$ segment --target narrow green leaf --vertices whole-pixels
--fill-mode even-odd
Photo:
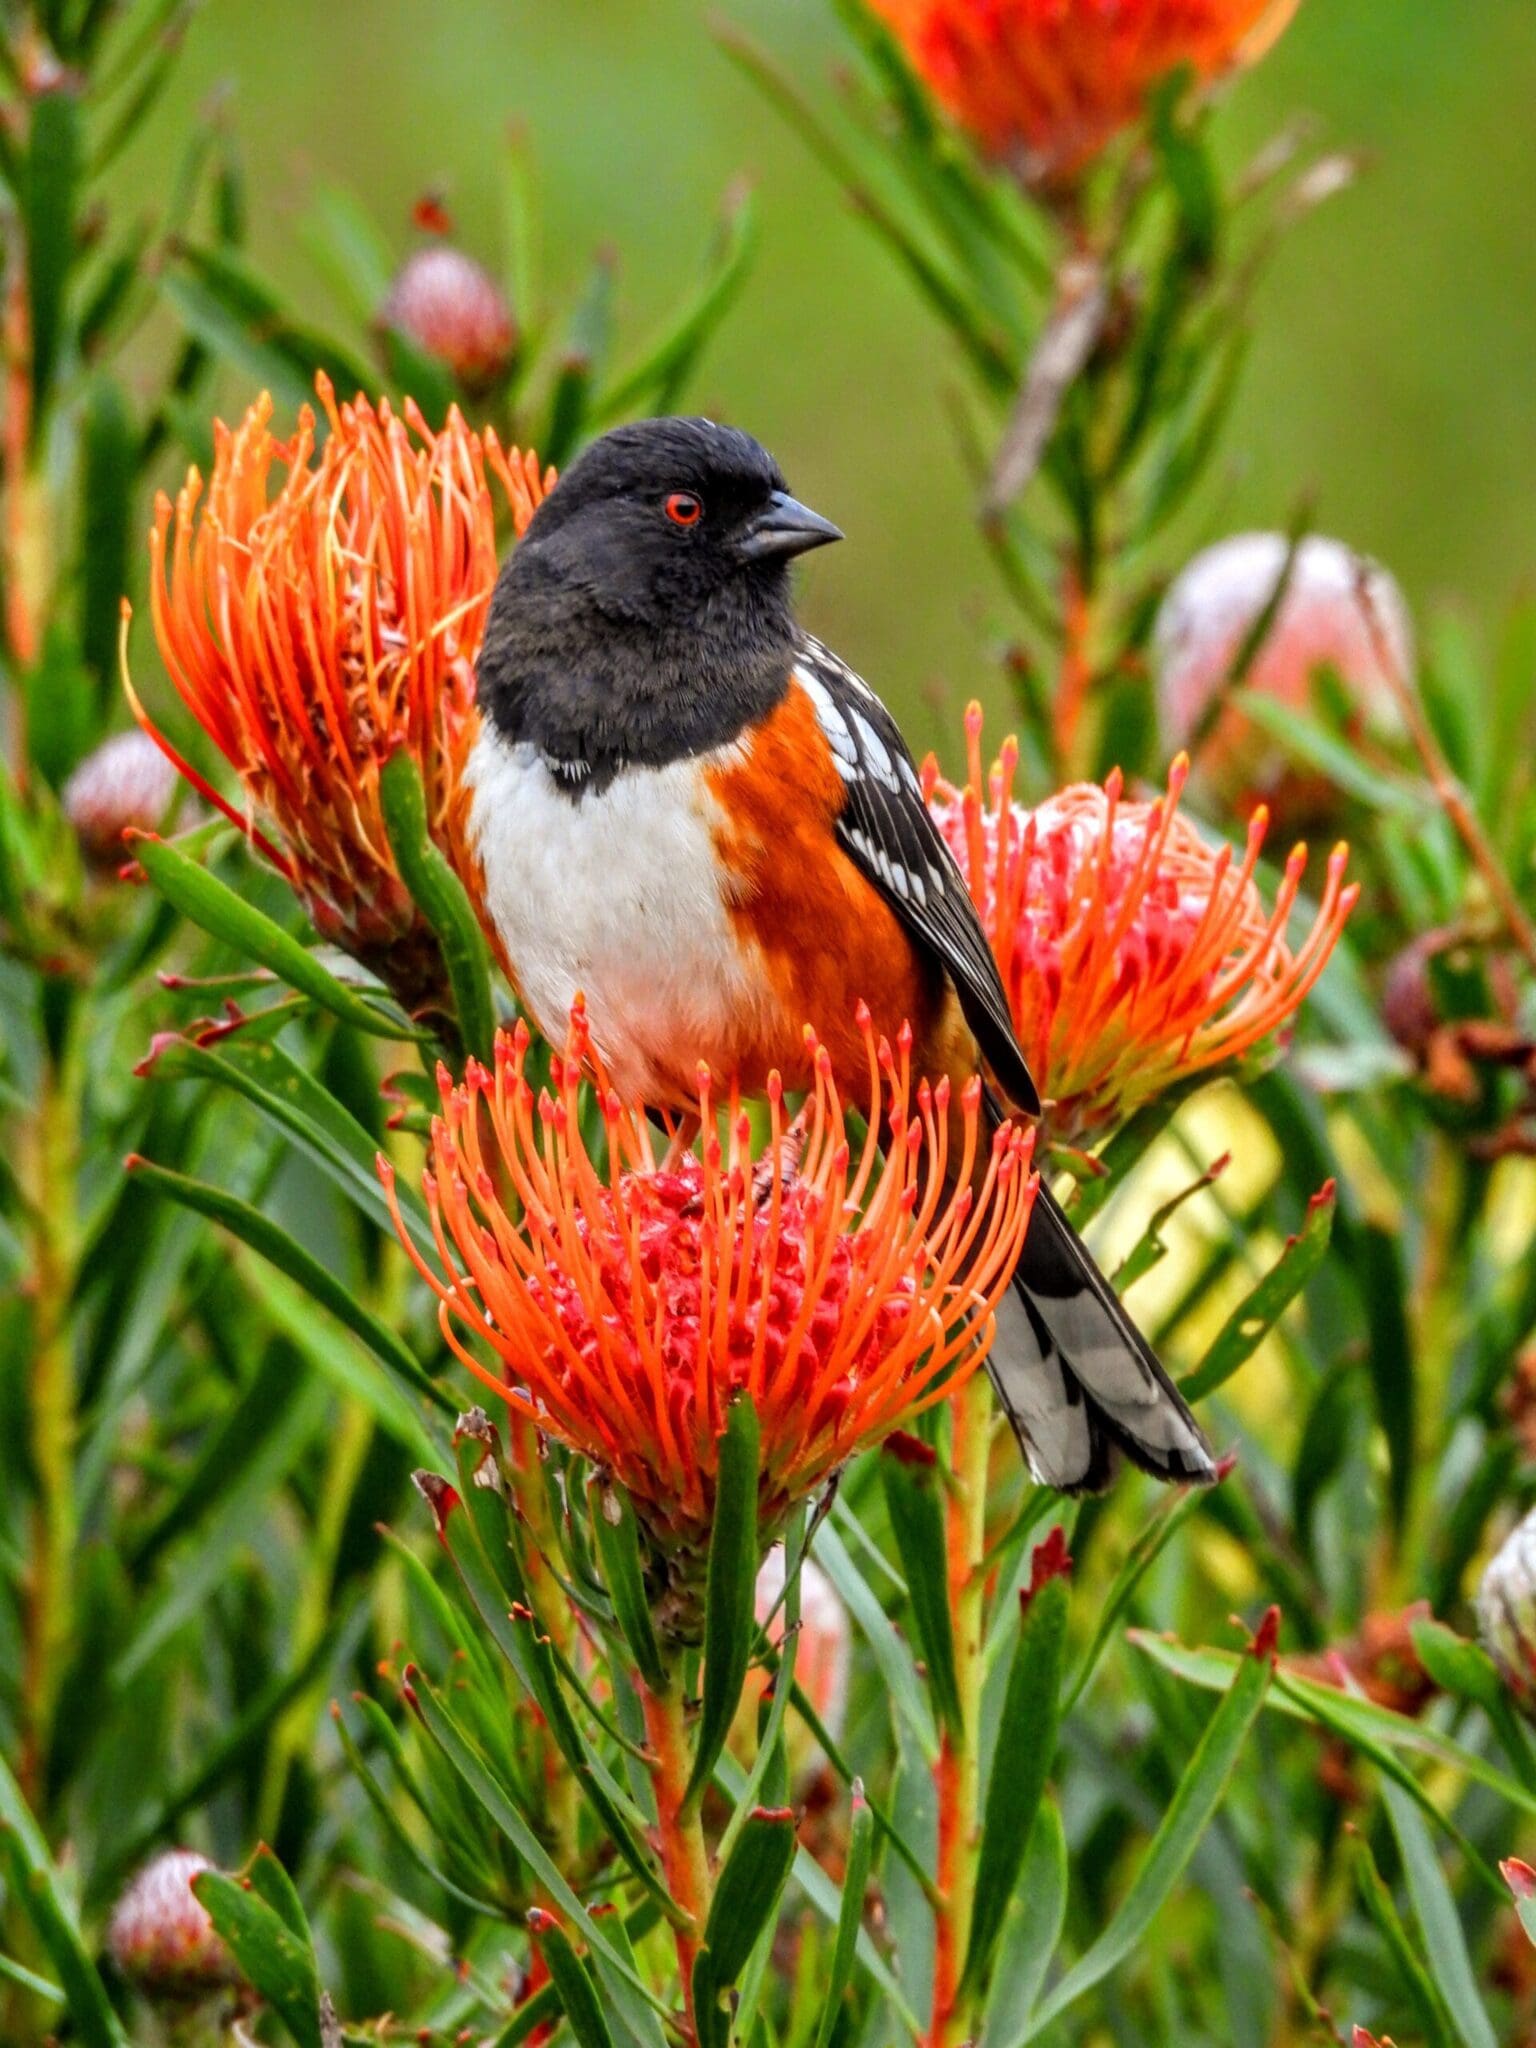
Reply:
[[[574,1923],[585,1924],[589,1946],[605,1955],[620,1989],[626,2022],[646,2041],[661,2041],[653,2015],[667,2011],[664,2002],[652,1991],[600,1920],[591,1919],[530,1825],[516,1809],[439,1695],[413,1671],[408,1672],[408,1700],[437,1746],[496,1827],[507,1837],[556,1906]]]
[[[64,344],[64,304],[67,281],[76,256],[76,216],[81,184],[81,108],[73,86],[65,81],[32,99],[22,207],[26,244],[26,273],[31,352],[32,440],[36,445],[43,427]]]
[[[254,1873],[248,1883],[217,1871],[204,1871],[194,1879],[192,1888],[253,1987],[277,2013],[300,2048],[323,2048],[319,2019],[319,1984],[314,1955],[307,1939],[256,1888]]]
[[[260,1843],[242,1873],[252,1890],[262,1897],[295,1936],[312,1951],[312,1941],[307,1918],[296,1888],[289,1875],[273,1852],[265,1843]]]
[[[1004,1700],[985,1802],[971,1935],[962,1982],[975,1989],[985,1983],[1050,1772],[1057,1745],[1069,1599],[1067,1579],[1052,1576],[1033,1593],[1022,1619]]]
[[[1453,1697],[1470,1701],[1495,1714],[1508,1697],[1504,1681],[1489,1655],[1478,1643],[1462,1637],[1442,1623],[1425,1616],[1410,1622],[1410,1634],[1415,1650],[1428,1676],[1440,1689]]]
[[[1381,1793],[1402,1857],[1407,1888],[1422,1939],[1421,1951],[1463,2048],[1498,2048],[1496,2036],[1481,1997],[1456,1903],[1419,1811],[1399,1786],[1389,1780],[1382,1782]]]
[[[613,2048],[613,2041],[592,1976],[553,1914],[536,1908],[528,1914],[529,1928],[548,1968],[562,2008],[578,2048]]]
[[[715,1511],[707,1570],[705,1605],[703,1698],[696,1730],[694,1762],[684,1803],[696,1802],[708,1781],[727,1737],[744,1684],[755,1632],[755,1586],[759,1563],[757,1508],[760,1450],[759,1424],[751,1399],[742,1394],[732,1405],[719,1443]]]
[[[849,1843],[832,1957],[822,1989],[823,2009],[813,2048],[828,2048],[842,2013],[855,1959],[857,1939],[861,1930],[873,1850],[874,1820],[859,1780],[853,1782]]]
[[[1402,1751],[1422,1756],[1478,1782],[1525,1813],[1536,1815],[1536,1792],[1425,1721],[1400,1715],[1365,1698],[1352,1698],[1318,1682],[1282,1670],[1266,1702],[1268,1709],[1323,1726],[1368,1753]],[[1237,1658],[1231,1652],[1190,1648],[1170,1638],[1132,1628],[1126,1636],[1133,1645],[1188,1682],[1208,1690],[1225,1691],[1231,1682]]]
[[[1387,1948],[1402,1982],[1418,2006],[1429,2048],[1454,2048],[1455,2038],[1450,2017],[1432,1979],[1426,1970],[1418,1948],[1403,1923],[1391,1894],[1379,1873],[1367,1841],[1356,1833],[1352,1838],[1354,1873],[1361,1901]]]
[[[475,1515],[464,1507],[464,1498],[431,1474],[419,1473],[415,1477],[436,1518],[439,1536],[482,1623],[544,1717],[554,1741],[621,1857],[670,1918],[680,1912],[622,1808],[627,1800],[579,1728],[566,1698],[550,1639],[534,1609],[514,1551],[503,1544],[495,1564],[487,1553]],[[460,1455],[478,1463],[477,1441],[460,1436]],[[464,1490],[472,1498],[475,1488],[471,1477]]]
[[[855,1944],[857,1961],[886,2000],[892,2012],[915,2043],[923,2036],[923,2029],[903,1989],[865,1929],[859,1927]],[[792,1872],[793,1878],[819,1915],[832,1927],[838,1926],[842,1917],[841,1894],[820,1865],[803,1847],[796,1851]],[[716,1783],[727,1798],[737,1803],[745,1787],[745,1775],[727,1751],[719,1757],[716,1769]]]
[[[940,1477],[928,1447],[914,1439],[897,1437],[886,1444],[879,1461],[889,1516],[907,1585],[914,1633],[938,1715],[954,1735],[959,1733],[962,1719],[956,1670]]]
[[[1094,1635],[1074,1676],[1063,1711],[1069,1713],[1081,1697],[1139,1585],[1168,1544],[1202,1506],[1208,1497],[1203,1489],[1189,1489],[1180,1494],[1169,1491],[1160,1498],[1147,1527],[1141,1531],[1122,1562],[1103,1601]]]
[[[306,947],[209,871],[168,842],[149,835],[130,835],[134,855],[157,890],[185,917],[247,958],[269,968],[279,979],[337,1018],[371,1035],[396,1040],[420,1035],[396,1017],[390,1016],[336,978]]]
[[[1181,1381],[1181,1391],[1189,1402],[1203,1399],[1230,1379],[1252,1355],[1324,1259],[1331,1237],[1336,1204],[1336,1188],[1331,1179],[1311,1201],[1301,1232],[1289,1239],[1277,1262],[1233,1312],[1199,1366]]]
[[[32,764],[51,787],[58,790],[95,739],[98,719],[96,682],[85,665],[72,620],[56,615],[47,625],[39,658],[24,677],[27,707],[27,751]]]
[[[636,1521],[630,1497],[622,1488],[597,1478],[588,1483],[592,1526],[606,1584],[618,1624],[644,1683],[655,1694],[665,1691],[666,1679],[644,1583]]]
[[[1068,1857],[1064,1830],[1057,1807],[1048,1799],[1039,1806],[1018,1881],[1006,1915],[985,2010],[983,2039],[1008,2044],[1023,2039],[1029,2014],[1038,1999],[1062,1935],[1068,1899]]]
[[[403,881],[438,940],[454,997],[459,1035],[466,1051],[486,1063],[494,1057],[495,1013],[490,986],[490,958],[484,934],[464,887],[430,838],[420,772],[410,755],[402,748],[387,762],[380,779],[381,802],[388,839]]]
[[[96,677],[99,702],[115,687],[121,601],[130,581],[130,538],[136,506],[138,434],[119,382],[105,373],[93,378],[86,393],[81,420],[82,454],[80,495],[81,567],[78,634],[83,658]]]
[[[738,189],[727,196],[716,242],[699,289],[642,359],[605,389],[593,403],[594,418],[605,424],[625,417],[645,400],[647,412],[671,413],[698,358],[740,290],[758,242],[755,208],[749,191]]]
[[[132,2048],[129,2039],[113,2008],[86,1947],[40,1829],[4,1757],[0,1755],[0,1864],[6,1869],[11,1896],[31,1920],[52,1961],[72,2023],[87,2048]]]
[[[1271,1623],[1266,1623],[1252,1651],[1241,1656],[1230,1686],[1211,1717],[1129,1889],[1107,1926],[1032,2015],[1026,2040],[1037,2038],[1079,1998],[1104,1980],[1139,1946],[1189,1861],[1219,1805],[1253,1723],[1262,1706],[1273,1674]]]
[[[191,1079],[216,1082],[242,1095],[299,1144],[365,1215],[391,1234],[395,1226],[377,1172],[377,1150],[374,1139],[322,1084],[277,1044],[242,1035],[224,1038],[215,1045],[202,1045],[184,1037],[170,1035],[157,1039],[140,1072],[165,1080]],[[421,1196],[403,1182],[397,1182],[396,1193],[402,1216],[426,1254],[434,1251],[430,1225]]]
[[[385,1830],[411,1863],[447,1895],[477,1914],[500,1920],[507,1918],[506,1910],[494,1902],[464,1890],[426,1855],[400,1817],[397,1808],[360,1750],[338,1706],[332,1702],[332,1720],[350,1768]]]
[[[1373,812],[1422,817],[1429,804],[1428,792],[1393,779],[1366,766],[1357,748],[1327,730],[1315,717],[1293,705],[1284,705],[1247,687],[1231,691],[1230,702],[1296,761],[1322,774],[1345,794],[1354,797]]]
[[[131,1154],[126,1167],[135,1177],[185,1207],[222,1225],[284,1274],[359,1338],[401,1383],[448,1415],[457,1414],[456,1402],[424,1370],[406,1344],[359,1300],[355,1292],[271,1219],[238,1196]],[[419,1425],[411,1434],[411,1448],[420,1449],[423,1441]]]
[[[796,1822],[792,1808],[753,1808],[732,1853],[719,1875],[705,1930],[705,1944],[714,1959],[714,1974],[717,1990],[735,1982],[763,1928],[770,1921],[792,1865],[796,1847]]]
[[[868,1644],[891,1702],[907,1723],[927,1762],[935,1762],[938,1752],[938,1740],[928,1697],[916,1672],[910,1653],[893,1629],[882,1605],[829,1520],[817,1530],[813,1550]]]

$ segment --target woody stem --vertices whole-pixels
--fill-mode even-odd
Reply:
[[[975,1373],[952,1404],[952,1489],[946,1510],[946,1545],[959,1712],[958,1726],[944,1729],[935,1774],[938,1815],[938,1887],[943,1903],[938,1915],[930,2048],[952,2048],[970,2035],[961,1985],[974,1911],[980,1816],[980,1729],[983,1674],[986,1497],[992,1402],[987,1374]]]
[[[680,1677],[675,1671],[665,1693],[657,1694],[641,1686],[650,1772],[657,1811],[656,1844],[671,1897],[688,1917],[689,1925],[675,1927],[674,1936],[690,2039],[697,2040],[693,1992],[693,1968],[708,1914],[711,1889],[709,1862],[697,1801],[687,1797],[692,1757]]]

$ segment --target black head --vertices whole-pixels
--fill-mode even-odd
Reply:
[[[663,418],[614,429],[583,452],[542,505],[500,575],[480,660],[479,691],[489,717],[508,739],[535,743],[551,760],[571,763],[573,790],[599,785],[624,763],[655,765],[729,740],[783,696],[795,640],[787,567],[794,556],[841,537],[838,529],[790,497],[772,456],[748,434],[702,419]]]

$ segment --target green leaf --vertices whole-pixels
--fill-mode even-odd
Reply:
[[[242,1095],[283,1131],[291,1135],[366,1216],[393,1235],[394,1222],[378,1176],[376,1144],[364,1127],[282,1048],[270,1042],[239,1035],[221,1039],[215,1047],[172,1035],[157,1039],[141,1070],[157,1079],[213,1081]],[[397,1183],[396,1194],[402,1216],[422,1250],[430,1256],[435,1249],[424,1202],[408,1185]]]
[[[392,282],[394,259],[388,242],[363,204],[346,188],[328,181],[314,185],[308,210],[299,227],[299,239],[360,327],[375,321]]]
[[[1252,1725],[1263,1704],[1274,1670],[1267,1622],[1253,1650],[1241,1656],[1227,1692],[1212,1715],[1126,1895],[1098,1938],[1032,2014],[1025,2040],[1037,2038],[1078,1999],[1101,1982],[1138,1948],[1190,1859],[1224,1795]]]
[[[217,1222],[267,1260],[366,1344],[400,1383],[447,1415],[455,1415],[458,1409],[452,1397],[428,1375],[403,1340],[359,1299],[357,1293],[270,1218],[234,1194],[131,1154],[125,1165],[135,1177],[188,1209]],[[396,1412],[379,1417],[413,1450],[432,1452],[413,1409],[406,1424]]]
[[[732,2030],[722,1999],[736,1983],[764,1929],[771,1925],[797,1852],[794,1810],[756,1807],[750,1813],[719,1876],[693,1974],[694,2002],[701,2048],[725,2048]]]
[[[1428,793],[1367,767],[1357,748],[1331,733],[1309,713],[1245,687],[1232,690],[1229,701],[1295,760],[1320,773],[1347,795],[1352,796],[1373,812],[1422,817],[1429,805]]]
[[[493,1059],[496,1021],[490,986],[490,958],[484,935],[464,887],[430,838],[420,772],[411,756],[401,748],[387,762],[380,778],[381,805],[390,845],[404,883],[438,940],[453,993],[460,1039],[466,1051],[487,1064]]]
[[[975,1989],[985,1983],[1055,1756],[1060,1715],[1069,1596],[1066,1578],[1052,1577],[1034,1592],[1024,1613],[1007,1684],[984,1807],[971,1934],[962,1982]]]
[[[265,1869],[258,1886],[257,1864],[276,1862],[261,1848],[240,1879],[215,1871],[203,1871],[193,1881],[192,1888],[255,1990],[272,2007],[301,2048],[323,2048],[319,2019],[319,1984],[315,1958],[301,1910],[295,1927],[286,1908],[280,1912],[262,1887],[270,1887],[276,1896],[284,1896]]]
[[[1359,1834],[1352,1839],[1355,1878],[1361,1901],[1387,1948],[1401,1979],[1419,2008],[1429,2048],[1455,2048],[1451,2020],[1432,1980],[1425,1969],[1417,1945],[1411,1938],[1400,1917],[1390,1891],[1381,1878],[1367,1841]]]
[[[596,1477],[589,1484],[592,1527],[606,1585],[618,1625],[644,1683],[656,1695],[665,1691],[666,1678],[643,1578],[637,1524],[631,1500],[624,1489]]]
[[[74,90],[66,83],[33,97],[24,186],[21,201],[26,244],[26,272],[31,354],[32,443],[38,445],[64,346],[64,303],[67,280],[77,253],[75,220],[81,182],[81,109]]]
[[[1498,2048],[1497,2038],[1479,1993],[1460,1915],[1420,1812],[1397,1784],[1384,1780],[1380,1790],[1401,1853],[1408,1892],[1422,1939],[1421,1951],[1463,2048]]]
[[[0,1864],[6,1869],[10,1895],[31,1920],[52,1961],[74,2028],[88,2048],[131,2048],[129,2038],[115,2012],[86,1947],[42,1833],[4,1757],[0,1755]]]
[[[705,1604],[703,1700],[696,1730],[694,1766],[683,1798],[688,1805],[699,1799],[723,1747],[741,1695],[755,1635],[755,1584],[760,1561],[757,1517],[760,1435],[756,1413],[749,1397],[742,1395],[731,1405],[719,1444],[715,1511],[707,1569]]]
[[[119,382],[103,373],[93,378],[86,392],[81,419],[82,453],[80,496],[81,566],[78,632],[83,658],[95,675],[99,699],[115,687],[121,603],[130,581],[130,537],[136,505],[138,434]]]
[[[1389,1495],[1395,1528],[1400,1531],[1405,1527],[1415,1474],[1418,1379],[1413,1328],[1408,1312],[1408,1284],[1399,1239],[1378,1224],[1367,1223],[1357,1231],[1353,1262],[1369,1333],[1367,1360],[1379,1427],[1387,1444],[1389,1464]]]
[[[303,944],[196,861],[190,859],[174,845],[151,835],[131,834],[132,852],[157,890],[186,918],[245,957],[267,967],[282,981],[331,1014],[370,1035],[397,1040],[419,1035],[337,979]]]
[[[563,2010],[579,2048],[613,2048],[613,2038],[606,2022],[594,1980],[555,1917],[542,1909],[534,1909],[527,1915],[529,1928],[547,1966]]]
[[[1009,2044],[1022,2039],[1030,2012],[1038,1998],[1064,1928],[1068,1890],[1068,1856],[1064,1830],[1057,1807],[1048,1799],[1039,1807],[1024,1858],[1023,1867],[1007,1910],[985,2011],[983,2039]]]
[[[192,276],[170,270],[161,277],[159,288],[192,336],[207,347],[212,356],[236,370],[244,381],[271,392],[277,402],[295,412],[313,400],[313,383],[300,367],[279,348],[261,339],[207,287]]]
[[[475,1514],[463,1504],[486,1490],[476,1485],[475,1472],[484,1454],[480,1437],[461,1431],[457,1444],[463,1493],[456,1492],[429,1473],[417,1473],[415,1482],[433,1510],[441,1540],[480,1621],[541,1713],[583,1796],[591,1803],[611,1841],[632,1871],[670,1918],[679,1912],[623,1810],[624,1796],[585,1738],[569,1707],[548,1633],[540,1623],[514,1551],[503,1541],[492,1561]]]
[[[853,1782],[849,1840],[832,1957],[821,1986],[822,2012],[813,2048],[828,2048],[844,2008],[845,1995],[851,1980],[858,1936],[861,1930],[873,1852],[874,1820],[860,1781]]]
[[[1288,1671],[1281,1671],[1266,1701],[1267,1708],[1325,1727],[1379,1762],[1395,1751],[1408,1751],[1474,1780],[1524,1812],[1536,1816],[1536,1793],[1426,1721],[1411,1718]],[[1237,1659],[1228,1651],[1191,1648],[1171,1639],[1134,1628],[1126,1633],[1129,1642],[1186,1681],[1207,1690],[1223,1691],[1229,1686]],[[1441,1813],[1442,1825],[1451,1826]]]
[[[25,677],[27,708],[27,751],[33,764],[50,787],[57,789],[90,747],[95,736],[97,719],[95,680],[86,669],[71,621],[57,616],[47,625],[40,657]]]
[[[905,1576],[915,1638],[939,1716],[953,1734],[960,1733],[962,1716],[956,1672],[940,1475],[928,1447],[912,1437],[888,1440],[879,1462],[889,1516]]]
[[[1451,1697],[1468,1700],[1491,1713],[1497,1713],[1508,1697],[1505,1684],[1494,1662],[1478,1643],[1462,1637],[1442,1623],[1426,1615],[1410,1622],[1410,1636],[1419,1659],[1432,1682]]]
[[[883,1607],[832,1524],[825,1520],[816,1532],[813,1550],[868,1644],[889,1698],[907,1723],[926,1760],[931,1765],[938,1757],[938,1740],[927,1694],[916,1672],[910,1652],[892,1627]]]
[[[1325,1257],[1331,1237],[1336,1205],[1336,1189],[1331,1179],[1310,1202],[1302,1230],[1288,1241],[1277,1262],[1233,1312],[1199,1366],[1181,1381],[1181,1393],[1192,1403],[1208,1396],[1233,1376],[1250,1357],[1304,1287]]]
[[[1147,1526],[1137,1536],[1115,1576],[1101,1608],[1094,1635],[1074,1677],[1063,1712],[1070,1712],[1085,1690],[1124,1613],[1144,1577],[1171,1540],[1205,1504],[1208,1497],[1203,1489],[1190,1489],[1182,1495],[1168,1491],[1160,1499]]]
[[[494,1825],[506,1836],[555,1905],[573,1923],[585,1925],[589,1948],[602,1953],[611,1968],[610,1984],[616,1987],[625,2022],[648,2043],[662,2040],[653,2015],[666,2012],[665,2004],[648,1986],[629,1957],[599,1920],[586,1917],[580,1901],[526,1819],[520,1814],[442,1700],[412,1667],[407,1674],[407,1699],[430,1736]]]

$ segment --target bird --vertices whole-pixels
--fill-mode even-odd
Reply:
[[[476,669],[481,726],[467,769],[470,841],[483,873],[482,903],[521,1002],[544,1036],[558,1038],[577,999],[612,1087],[659,1112],[696,1106],[698,1065],[759,1093],[776,1070],[786,1088],[808,1085],[807,1023],[840,1072],[865,1070],[860,1004],[887,1037],[911,1026],[913,1071],[961,1084],[984,1072],[992,1116],[1039,1117],[1043,1105],[1015,1035],[1000,972],[960,871],[926,806],[919,774],[894,718],[869,685],[797,622],[789,570],[797,557],[843,538],[840,528],[793,497],[772,455],[745,431],[699,418],[657,418],[616,427],[591,443],[558,479],[499,572]],[[1042,1179],[1023,1252],[999,1316],[987,1367],[1035,1480],[1066,1493],[1102,1490],[1125,1459],[1167,1482],[1210,1482],[1217,1471],[1201,1427]]]

